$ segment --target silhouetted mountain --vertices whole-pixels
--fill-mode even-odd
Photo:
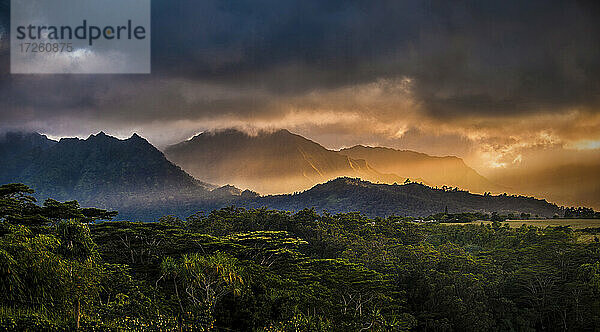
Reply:
[[[83,140],[76,138],[64,138],[57,142],[38,134],[6,134],[0,141],[0,150],[1,162],[0,177],[3,183],[12,182],[22,182],[34,188],[38,197],[51,197],[62,200],[77,199],[83,204],[91,203],[112,208],[121,208],[137,204],[148,204],[152,201],[157,201],[194,199],[208,195],[211,186],[195,179],[167,160],[162,153],[144,139],[135,134],[125,141],[100,133]]]
[[[247,203],[251,207],[258,207],[263,206],[271,208],[295,211],[308,207],[315,207],[318,211],[325,210],[332,213],[345,212],[360,212],[370,216],[387,216],[391,215],[408,216],[426,216],[444,211],[447,206],[449,213],[469,212],[528,213],[535,215],[550,217],[559,212],[559,207],[544,200],[521,196],[495,195],[480,195],[458,190],[447,191],[440,189],[436,189],[420,184],[414,183],[402,185],[375,184],[358,179],[346,178],[338,178],[298,194],[288,195],[266,196]]]
[[[232,184],[238,187],[251,189],[263,193],[286,193],[307,189],[318,183],[342,176],[358,177],[375,182],[402,182],[406,179],[380,173],[374,169],[364,160],[351,158],[327,149],[316,143],[286,130],[271,132],[261,132],[254,136],[235,130],[226,130],[222,131],[202,133],[187,141],[169,147],[164,151],[168,158],[197,178],[212,183],[221,184]]]
[[[364,159],[373,167],[379,171],[386,173],[392,173],[402,177],[407,177],[411,179],[421,179],[428,184],[434,186],[445,186],[457,187],[474,192],[483,193],[487,191],[494,192],[500,192],[507,189],[493,183],[465,164],[461,158],[450,156],[441,157],[433,156],[418,152],[380,147],[367,147],[359,145],[349,148],[340,150],[340,153],[348,156],[351,158]]]
[[[0,135],[0,183],[8,183],[21,178],[21,174],[25,168],[32,164],[43,152],[58,142],[48,139],[45,135],[34,133],[9,132]]]

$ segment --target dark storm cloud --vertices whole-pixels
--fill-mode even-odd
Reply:
[[[597,41],[600,31],[598,24],[598,6],[590,2],[529,1],[521,2],[507,1],[492,5],[466,6],[444,6],[435,12],[442,24],[439,37],[445,40],[429,40],[424,44],[434,47],[443,46],[436,52],[421,52],[421,63],[427,66],[415,75],[419,84],[419,91],[429,110],[437,114],[483,113],[507,113],[546,110],[560,110],[565,107],[583,107],[596,105],[599,99],[600,45]]]
[[[180,2],[153,2],[155,15],[153,29],[155,70],[166,75],[184,75],[234,84],[253,83],[281,93],[296,93],[304,90],[367,82],[382,77],[409,76],[415,79],[415,91],[430,111],[438,115],[480,112],[519,112],[549,107],[553,109],[574,105],[583,106],[597,103],[600,85],[599,7],[592,1],[541,1],[241,1],[231,2],[205,1],[200,3]],[[287,66],[295,66],[294,75],[277,75],[278,69]]]
[[[0,118],[17,121],[21,116],[32,119],[71,114],[80,118],[127,119],[131,122],[170,118],[174,120],[201,118],[210,115],[248,117],[272,116],[276,109],[277,98],[294,97],[318,90],[331,90],[347,86],[364,84],[381,79],[411,78],[413,96],[427,115],[436,117],[509,116],[526,112],[559,112],[566,108],[594,109],[599,100],[600,76],[599,9],[594,1],[334,1],[313,0],[293,1],[179,1],[153,0],[152,5],[152,76],[83,75],[75,77],[56,75],[8,76],[7,41],[0,41]],[[219,98],[196,98],[191,101],[183,100],[177,87],[194,86],[195,81],[224,89]],[[7,29],[9,0],[0,0],[0,20]]]
[[[154,2],[153,11],[164,13],[153,20],[153,37],[155,42],[154,57],[160,71],[170,75],[175,72],[219,80],[256,80],[273,88],[282,87],[274,79],[262,76],[274,68],[290,65],[297,65],[307,69],[309,76],[317,75],[318,80],[304,75],[283,78],[286,88],[293,89],[315,88],[324,85],[348,84],[357,80],[365,80],[385,74],[383,68],[377,68],[379,63],[368,64],[368,60],[378,60],[385,56],[395,57],[408,42],[417,37],[421,9],[416,3],[395,1],[381,2],[351,1],[240,1],[232,2],[204,1],[200,3],[180,2]]]

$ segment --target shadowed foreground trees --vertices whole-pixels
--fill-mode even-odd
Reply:
[[[546,228],[524,227],[513,229],[501,224],[455,226],[407,223],[404,218],[369,218],[357,213],[320,215],[308,209],[293,214],[276,210],[226,208],[206,214],[196,214],[184,220],[171,216],[154,223],[137,223],[122,221],[92,222],[113,217],[113,212],[82,208],[75,202],[48,201],[40,206],[30,196],[32,192],[25,185],[0,186],[0,330],[116,330],[163,331],[167,330],[278,331],[381,331],[419,330],[428,331],[551,330],[592,330],[600,324],[600,244],[580,243],[576,232],[567,227]]]
[[[201,255],[197,253],[184,255],[178,262],[171,257],[166,257],[161,264],[161,278],[172,279],[179,305],[182,310],[181,315],[187,315],[187,319],[203,322],[201,327],[208,330],[214,327],[214,311],[217,304],[224,296],[230,293],[239,296],[244,285],[240,263],[234,258],[220,252],[213,255]],[[193,309],[184,312],[182,301],[189,303],[188,307]],[[183,301],[178,289],[185,291]]]

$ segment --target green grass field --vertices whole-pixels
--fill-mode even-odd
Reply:
[[[600,219],[548,219],[546,220],[508,220],[502,223],[507,223],[512,228],[517,228],[523,225],[529,225],[543,228],[549,226],[569,226],[574,229],[595,228],[600,226]],[[478,222],[466,223],[448,223],[445,225],[455,225],[478,224],[482,223],[485,224],[491,224],[491,221],[476,221]]]
[[[542,228],[549,226],[570,226],[573,230],[589,228],[600,228],[600,219],[549,219],[545,220],[507,220],[501,224],[507,224],[512,228],[517,228],[523,225],[534,226]],[[600,235],[577,232],[577,242],[583,243],[587,243],[595,241],[600,237]],[[456,225],[479,224],[491,224],[491,221],[476,221],[478,222],[464,223],[444,223],[444,225]]]

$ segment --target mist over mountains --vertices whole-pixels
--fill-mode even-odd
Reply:
[[[187,141],[169,147],[164,151],[167,157],[195,177],[204,181],[221,185],[230,184],[243,188],[249,188],[263,194],[288,193],[308,189],[315,185],[342,176],[357,177],[374,182],[399,183],[407,179],[393,174],[383,174],[374,169],[364,159],[354,159],[327,149],[317,143],[285,130],[270,132],[261,132],[254,136],[232,129],[223,131],[202,133]]]
[[[457,187],[480,193],[489,192],[499,192],[507,189],[506,188],[496,184],[487,179],[465,164],[462,159],[454,156],[449,156],[439,157],[413,151],[399,150],[382,147],[368,147],[360,145],[340,150],[340,153],[348,156],[352,158],[358,158],[366,160],[375,168],[383,172],[397,174],[413,179],[420,179],[429,184],[437,186],[446,186]]]
[[[339,151],[329,150],[317,143],[285,130],[280,130],[273,132],[260,132],[254,136],[234,129],[221,131],[202,133],[187,141],[169,147],[164,151],[167,157],[195,177],[204,181],[220,184],[232,184],[239,187],[248,188],[264,194],[287,193],[309,189],[315,185],[341,176],[356,177],[376,183],[402,183],[407,179],[435,186],[453,186],[477,192],[497,191],[501,188],[483,177],[457,157],[435,157],[411,151],[400,151],[384,148],[370,148],[359,146]]]
[[[250,134],[233,129],[201,133],[186,141],[168,147],[165,151],[167,158],[198,179],[220,185],[231,184],[240,188],[248,188],[263,194],[275,194],[296,192],[306,190],[320,183],[340,177],[356,177],[375,183],[389,184],[402,183],[407,179],[434,187],[456,187],[476,193],[500,193],[523,194],[545,198],[563,205],[588,205],[596,208],[600,207],[600,163],[578,164],[551,168],[550,165],[530,170],[497,169],[490,177],[483,176],[457,156],[433,156],[415,151],[357,145],[337,151],[326,148],[316,142],[285,130],[267,131]]]
[[[558,206],[539,199],[502,195],[479,195],[456,189],[437,189],[418,183],[403,184],[406,177],[387,172],[405,170],[413,181],[419,179],[431,186],[448,175],[447,185],[461,187],[468,184],[493,185],[455,157],[433,157],[409,151],[360,147],[337,151],[328,150],[316,143],[284,130],[251,136],[237,130],[201,134],[190,140],[166,149],[169,159],[145,139],[135,134],[124,141],[100,132],[85,139],[65,138],[55,141],[36,133],[6,133],[0,137],[0,183],[22,182],[34,188],[39,199],[50,197],[60,200],[78,200],[83,206],[90,205],[121,211],[119,218],[151,221],[169,213],[184,217],[199,211],[206,211],[230,205],[246,207],[265,207],[294,211],[313,207],[319,211],[340,212],[360,212],[370,216],[404,215],[421,216],[442,212],[447,208],[452,212],[521,212],[550,217],[559,211]],[[300,193],[262,196],[255,192],[257,188],[285,190],[287,184],[297,186],[285,192],[306,190]],[[370,159],[385,171],[372,166]],[[422,166],[422,173],[413,169]],[[185,168],[173,164],[170,159]]]
[[[500,170],[491,175],[491,180],[500,181],[510,187],[515,191],[518,190],[521,194],[547,198],[565,205],[581,205],[593,207],[600,210],[600,160],[595,163],[571,163],[564,165],[549,166],[544,168],[536,167],[524,167],[517,170]]]

